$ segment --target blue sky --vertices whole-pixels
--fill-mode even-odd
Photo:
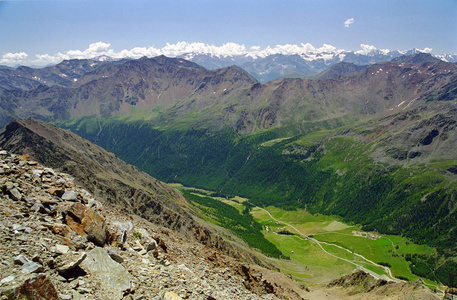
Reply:
[[[33,61],[38,53],[43,61],[45,55],[54,56],[59,52],[66,55],[70,51],[84,51],[93,43],[101,42],[116,53],[138,47],[161,49],[167,45],[182,42],[192,43],[196,42],[217,46],[230,42],[242,45],[248,50],[254,46],[263,48],[286,44],[299,45],[309,43],[318,48],[325,44],[332,45],[337,49],[360,50],[361,44],[372,45],[379,49],[402,50],[431,48],[434,54],[448,53],[457,54],[457,0],[284,0],[280,1],[262,0],[212,0],[150,1],[136,0],[124,1],[70,0],[0,1],[0,57],[20,58],[19,53],[25,53],[28,61]]]

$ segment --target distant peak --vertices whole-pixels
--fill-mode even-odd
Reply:
[[[440,61],[440,60],[434,57],[429,53],[419,52],[410,55],[406,55],[398,57],[392,60],[392,62],[409,63],[417,63],[432,62],[436,62]]]

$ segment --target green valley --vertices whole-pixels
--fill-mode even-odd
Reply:
[[[250,214],[255,218],[248,223],[237,222],[239,229],[233,231],[237,234],[246,230],[255,223],[261,225],[263,235],[269,242],[258,240],[253,242],[245,239],[251,246],[273,256],[265,250],[262,245],[272,243],[282,252],[283,259],[271,259],[282,271],[292,275],[296,279],[303,282],[307,285],[319,284],[349,273],[354,269],[359,268],[371,273],[376,277],[391,281],[418,280],[418,276],[411,272],[411,267],[414,267],[409,258],[415,256],[436,256],[436,250],[428,246],[416,244],[404,237],[393,235],[385,235],[374,232],[363,232],[359,225],[349,225],[342,223],[340,217],[317,214],[312,214],[303,209],[288,211],[275,207],[269,207],[263,208],[253,207],[249,200],[236,197],[228,199],[220,197],[213,197],[214,193],[207,191],[176,185],[193,204],[209,219],[218,220],[218,224],[224,227],[235,228],[226,219],[240,219],[246,212],[246,207],[250,208]],[[424,279],[426,284],[433,289],[441,288],[437,281]],[[234,208],[232,212],[228,207]]]
[[[181,183],[185,185],[215,191],[216,195],[224,196],[239,195],[250,199],[252,203],[261,207],[272,206],[287,210],[304,209],[314,214],[336,215],[349,224],[360,224],[365,231],[376,230],[383,234],[402,235],[417,243],[437,248],[437,254],[421,253],[408,259],[420,266],[425,264],[436,273],[424,272],[424,267],[412,268],[418,274],[446,283],[448,279],[447,272],[455,270],[457,265],[452,261],[457,249],[453,232],[457,228],[454,208],[457,194],[453,169],[457,164],[452,151],[444,157],[436,149],[446,148],[450,142],[444,135],[445,131],[454,133],[455,124],[440,121],[441,134],[429,140],[422,139],[439,124],[427,115],[409,113],[395,115],[381,122],[363,123],[333,128],[318,127],[309,133],[292,135],[287,128],[265,130],[247,135],[238,135],[230,131],[215,131],[208,129],[163,129],[155,123],[142,121],[121,122],[114,119],[101,120],[101,129],[96,132],[86,131],[86,118],[63,126],[115,153],[120,157],[163,181]],[[409,136],[417,136],[416,145],[405,148],[408,143],[396,141],[407,128],[402,128],[399,134],[394,124],[405,117],[430,123],[417,127],[417,120],[410,129]],[[407,278],[403,267],[396,275]],[[403,158],[397,156],[402,150],[405,154]],[[391,264],[391,259],[381,262]]]

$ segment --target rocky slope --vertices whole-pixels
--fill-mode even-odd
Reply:
[[[246,261],[264,264],[259,256],[253,255],[251,251],[245,249],[244,243],[235,238],[231,237],[232,242],[227,242],[225,236],[231,234],[222,229],[210,225],[188,212],[188,202],[177,192],[164,183],[146,174],[135,167],[128,164],[102,148],[70,132],[32,118],[21,121],[13,121],[0,131],[0,144],[3,149],[24,155],[29,155],[39,162],[60,171],[71,174],[79,184],[83,185],[96,197],[121,209],[126,212],[136,214],[154,223],[165,226],[201,243],[235,257],[241,258]]]
[[[12,68],[0,68],[0,90],[5,89],[9,89],[30,90],[39,87],[40,85],[49,86],[60,86],[64,87],[69,86],[75,82],[85,74],[95,70],[106,62],[96,60],[82,59],[80,60],[75,59],[71,60],[65,60],[56,65],[43,68],[33,68],[22,66],[14,69]]]
[[[272,282],[263,275],[272,272],[257,266],[250,266],[190,240],[176,232],[152,223],[134,215],[127,214],[108,203],[98,201],[71,176],[43,166],[31,160],[29,155],[18,156],[1,150],[0,237],[1,269],[0,293],[3,299],[232,299],[275,299],[279,297],[285,299],[300,299],[299,293],[305,293],[298,285],[282,274],[276,273]]]
[[[362,70],[368,66],[359,66],[352,63],[342,62],[336,64],[324,71],[312,77],[314,79],[324,80],[329,79],[336,79],[347,76]]]
[[[429,299],[429,300],[441,298],[430,292],[423,284],[420,280],[413,282],[407,282],[397,283],[387,282],[383,280],[375,279],[363,271],[358,271],[331,282],[326,287],[330,289],[329,291],[341,297],[349,297],[353,299],[417,299]]]

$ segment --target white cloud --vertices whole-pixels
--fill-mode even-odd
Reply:
[[[230,42],[226,43],[221,46],[217,46],[200,43],[195,43],[179,42],[175,44],[167,44],[164,48],[160,49],[161,53],[167,56],[179,56],[187,53],[202,54],[211,55],[219,57],[223,57],[241,55],[245,54],[247,51],[245,46]]]
[[[419,51],[425,53],[431,53],[433,49],[428,47],[427,47],[423,49],[416,49]]]
[[[372,52],[377,50],[378,49],[374,46],[372,45],[361,44],[360,46],[362,49],[355,52],[356,54],[367,55]]]
[[[331,45],[325,44],[322,47],[317,49],[317,52],[324,53],[331,53],[336,52],[337,48]]]
[[[185,55],[186,59],[190,59],[196,55],[210,55],[218,57],[224,57],[244,55],[255,58],[262,58],[274,54],[311,56],[314,57],[320,54],[333,54],[345,50],[339,50],[334,46],[326,44],[319,48],[315,47],[309,43],[276,45],[273,47],[268,46],[262,49],[260,46],[251,46],[248,51],[245,45],[230,42],[219,46],[211,45],[199,42],[189,43],[183,41],[173,44],[167,43],[163,48],[147,47],[135,47],[131,49],[125,49],[117,52],[110,48],[112,44],[99,41],[89,45],[87,49],[83,50],[70,50],[64,53],[59,52],[53,55],[47,54],[39,54],[35,55],[35,59],[28,59],[27,54],[20,55],[16,55],[14,61],[10,58],[5,60],[5,57],[13,54],[5,54],[1,64],[12,65],[20,64],[39,65],[57,64],[63,60],[76,59],[88,59],[100,56],[108,56],[117,59],[127,58],[154,57],[159,55],[163,55],[171,57],[181,56]]]
[[[187,59],[191,59],[196,55],[211,55],[217,57],[226,57],[243,55],[254,58],[262,58],[267,56],[276,54],[291,55],[300,55],[303,59],[312,60],[317,58],[324,59],[331,59],[338,55],[343,55],[347,50],[337,48],[331,45],[325,44],[317,48],[310,43],[292,44],[276,45],[273,47],[268,46],[262,49],[260,46],[251,46],[248,50],[244,45],[230,42],[219,46],[212,45],[199,42],[189,43],[184,41],[173,44],[167,43],[163,48],[147,47],[136,47],[119,51],[114,51],[111,47],[111,43],[105,43],[100,41],[89,45],[87,49],[81,50],[70,50],[64,53],[60,52],[53,54],[38,54],[31,58],[27,53],[5,53],[0,60],[0,65],[5,65],[14,66],[19,64],[26,65],[37,65],[42,66],[59,63],[63,60],[76,59],[89,59],[101,56],[108,56],[115,59],[130,58],[136,59],[144,56],[151,57],[162,55],[172,57],[183,56]],[[368,55],[374,51],[378,51],[385,54],[390,51],[386,49],[379,50],[373,45],[360,44],[361,50],[355,51],[356,54]],[[431,52],[432,48],[424,48],[421,52]]]
[[[14,65],[19,63],[22,61],[26,60],[28,56],[29,55],[24,52],[19,52],[21,53],[7,53],[3,55],[1,61],[0,59],[0,64],[7,65]]]
[[[344,26],[348,28],[350,25],[354,23],[354,18],[350,18],[348,19],[344,22]]]

